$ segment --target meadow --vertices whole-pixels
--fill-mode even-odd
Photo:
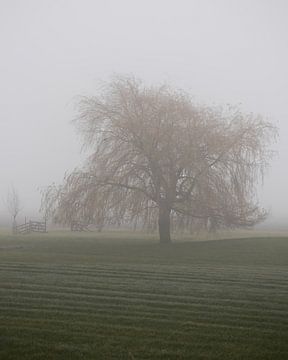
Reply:
[[[17,359],[25,360],[42,359],[186,359],[249,360],[288,359],[288,237],[265,237],[230,239],[207,241],[177,241],[170,245],[159,245],[154,236],[109,233],[84,235],[58,232],[44,235],[14,236],[0,233],[0,360]]]

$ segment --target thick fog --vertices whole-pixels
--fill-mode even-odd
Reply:
[[[75,117],[75,98],[79,95],[94,94],[99,80],[108,80],[112,74],[132,74],[149,84],[165,82],[188,91],[201,101],[219,104],[225,103],[242,104],[243,109],[261,114],[279,127],[280,139],[274,148],[280,153],[273,161],[265,179],[264,187],[259,186],[260,203],[270,210],[273,221],[284,221],[288,218],[287,192],[288,176],[288,65],[288,3],[284,0],[153,0],[104,0],[56,0],[0,0],[1,81],[0,86],[0,219],[8,215],[2,200],[13,183],[21,198],[22,216],[37,216],[40,203],[39,188],[54,182],[60,182],[65,172],[80,164],[85,155],[80,153],[81,141],[70,121]]]

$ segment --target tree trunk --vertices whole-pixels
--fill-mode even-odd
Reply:
[[[171,243],[170,230],[170,217],[171,209],[168,208],[163,206],[161,207],[160,205],[159,210],[159,217],[158,221],[159,229],[160,243],[162,244],[166,244]]]
[[[17,225],[16,218],[14,215],[13,219],[12,228],[12,234],[14,234],[14,236],[17,232]]]

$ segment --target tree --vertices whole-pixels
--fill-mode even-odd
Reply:
[[[184,219],[201,220],[213,227],[236,227],[251,226],[264,219],[266,214],[257,204],[255,188],[258,179],[262,177],[272,154],[268,147],[276,134],[276,129],[259,115],[246,114],[236,107],[213,107],[194,103],[188,95],[181,91],[175,91],[167,86],[155,87],[146,87],[139,81],[132,78],[118,78],[111,81],[98,96],[81,98],[79,105],[79,115],[75,121],[84,140],[83,145],[90,153],[83,167],[67,174],[62,185],[58,187],[50,186],[47,190],[48,198],[53,208],[54,217],[60,222],[68,222],[75,217],[95,221],[102,219],[109,223],[139,219],[144,223],[148,223],[158,218],[160,243],[169,243],[171,215]]]
[[[18,193],[14,186],[12,185],[9,191],[8,191],[5,203],[6,203],[6,206],[12,218],[12,232],[15,233],[17,224],[17,220],[16,219],[20,211],[21,211],[19,194]]]

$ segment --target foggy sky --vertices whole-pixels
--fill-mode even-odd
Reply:
[[[93,95],[99,80],[107,80],[114,74],[132,74],[149,84],[165,82],[188,91],[199,100],[210,103],[241,103],[245,110],[263,114],[280,128],[280,139],[275,147],[279,152],[279,156],[275,158],[266,177],[264,187],[260,189],[260,203],[270,210],[274,218],[288,219],[287,191],[288,177],[288,21],[288,2],[284,0],[105,0],[0,0],[0,42],[1,46],[0,67],[1,76],[0,91],[0,218],[7,213],[2,200],[6,195],[11,182],[18,191],[23,209],[22,216],[32,214],[36,219],[40,203],[39,188],[54,182],[59,183],[65,173],[81,163],[80,140],[70,122],[75,116],[75,97],[79,95]]]

